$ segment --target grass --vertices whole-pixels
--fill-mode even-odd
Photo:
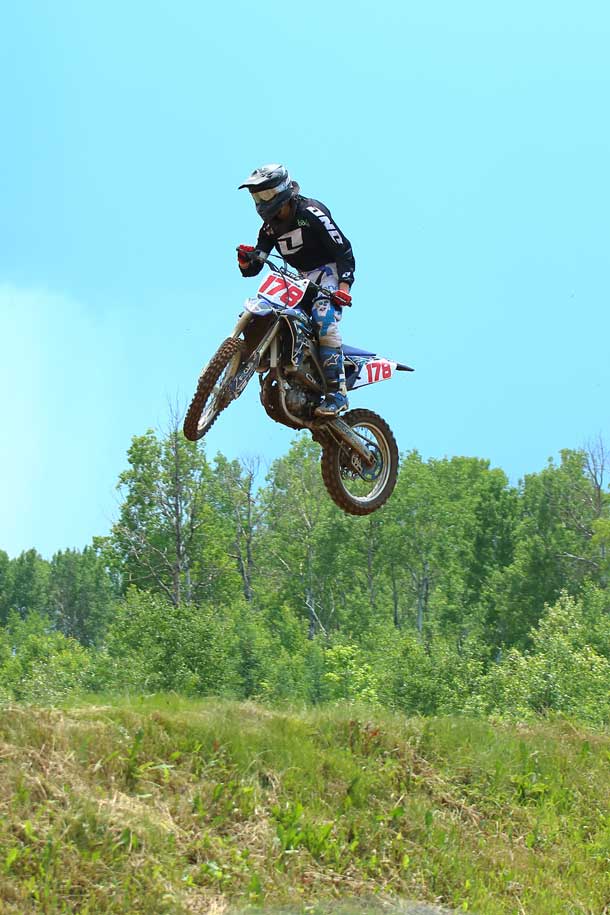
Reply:
[[[584,913],[594,915],[610,912],[610,736],[564,721],[524,727],[458,718],[408,719],[382,711],[343,705],[303,711],[278,711],[254,704],[158,696],[139,699],[92,701],[61,709],[14,707],[2,709],[0,724],[0,914],[180,915],[288,905],[297,912],[347,899],[420,899],[483,915]]]

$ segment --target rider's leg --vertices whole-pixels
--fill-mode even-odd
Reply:
[[[345,378],[341,335],[338,325],[342,315],[342,309],[333,305],[327,300],[318,300],[312,308],[312,315],[318,328],[320,361],[327,385],[327,394],[323,401],[316,409],[315,414],[322,416],[332,416],[344,411],[348,408],[347,392]]]
[[[320,298],[312,305],[312,316],[317,328],[321,363],[326,381],[328,393],[315,412],[323,416],[331,416],[348,409],[347,393],[344,370],[341,334],[338,326],[342,316],[342,308],[332,305],[327,298]],[[340,287],[336,264],[330,263],[302,274],[315,283],[330,291],[335,291]]]

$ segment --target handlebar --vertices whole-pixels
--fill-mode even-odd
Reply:
[[[274,272],[289,279],[301,281],[305,278],[297,273],[290,272],[286,267],[277,265],[270,259],[278,256],[276,255],[269,255],[264,258],[259,255],[256,249],[251,252],[241,252],[243,257],[245,253],[250,261],[258,261],[262,264],[267,264],[270,269]],[[309,280],[308,283],[316,291],[317,295],[331,300],[333,296],[333,292]],[[241,249],[237,248],[238,252]],[[351,302],[348,306],[351,307]]]
[[[284,267],[277,265],[271,261],[267,260],[265,262],[273,272],[290,279],[302,281],[305,278],[296,273],[291,272]],[[308,284],[316,291],[317,295],[321,296],[325,298],[332,299],[332,292],[308,279]],[[270,255],[271,258],[274,255]]]

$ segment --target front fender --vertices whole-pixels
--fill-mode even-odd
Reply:
[[[245,300],[244,307],[249,313],[255,316],[265,316],[270,314],[276,310],[273,307],[259,298],[260,297],[253,297]]]

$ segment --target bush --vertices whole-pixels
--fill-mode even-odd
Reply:
[[[459,646],[438,633],[427,645],[415,632],[398,633],[394,630],[389,630],[384,634],[380,634],[372,651],[372,662],[379,681],[379,698],[383,704],[410,714],[431,715],[467,712],[471,714],[476,713],[478,706],[478,686],[484,670],[485,649],[475,641]]]
[[[105,645],[96,662],[94,687],[100,689],[131,689],[141,691],[179,691],[189,695],[235,695],[240,693],[241,685],[238,670],[237,640],[233,620],[225,615],[220,615],[207,605],[181,604],[176,606],[156,595],[131,589],[125,600],[117,609],[116,616],[108,631]]]
[[[532,633],[533,650],[528,655],[514,649],[497,665],[490,670],[482,685],[484,706],[489,712],[512,717],[529,717],[550,712],[556,712],[600,723],[610,720],[610,661],[595,651],[588,643],[581,602],[564,593],[554,605],[546,608],[538,627]]]
[[[59,701],[68,695],[86,688],[89,680],[92,664],[92,654],[77,641],[53,630],[49,618],[33,612],[23,619],[13,612],[10,616],[6,627],[0,634],[0,697],[6,701],[15,700],[47,704]]]
[[[351,644],[346,645],[338,644],[326,650],[324,656],[325,671],[323,675],[323,680],[325,688],[325,698],[333,700],[342,699],[355,700],[377,704],[379,700],[379,680],[370,663],[366,662],[360,648]]]

